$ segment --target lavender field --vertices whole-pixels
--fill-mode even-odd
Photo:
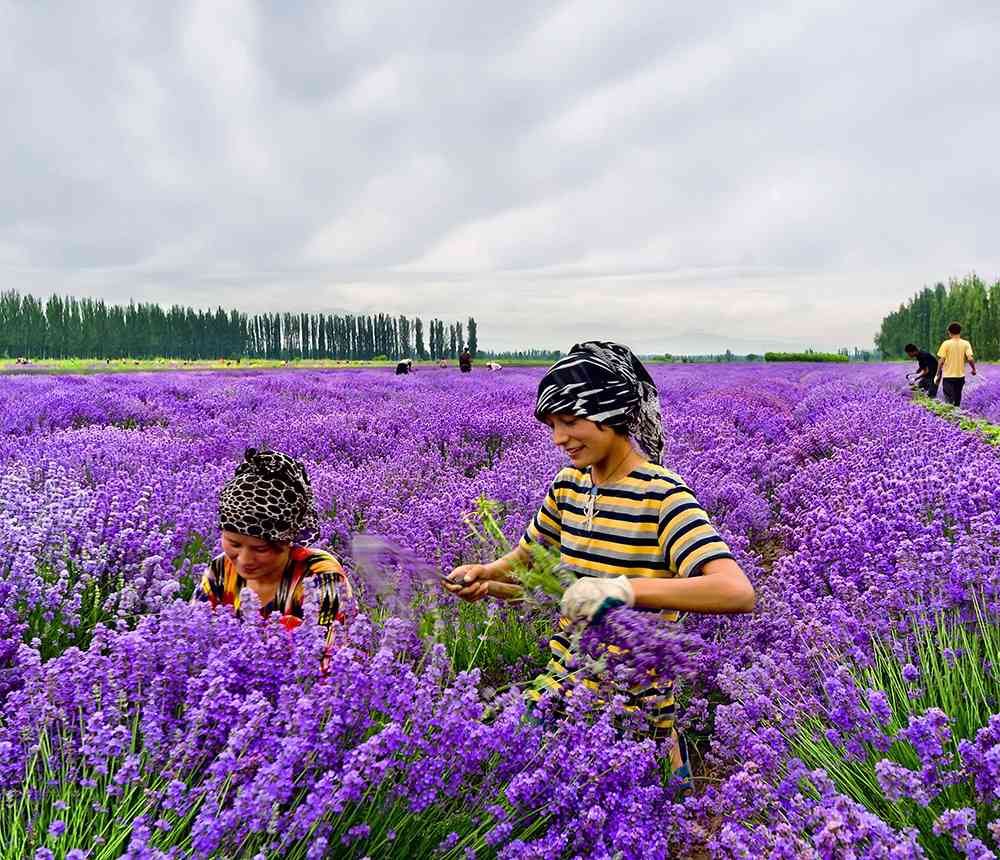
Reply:
[[[968,392],[963,398],[962,408],[972,415],[986,420],[996,424],[1000,424],[1000,374],[997,374],[993,367],[989,367],[977,378],[971,378],[967,380]]]
[[[666,775],[667,744],[634,729],[618,703],[578,697],[547,720],[528,714],[518,687],[537,673],[555,605],[457,604],[434,586],[435,571],[493,556],[502,537],[467,516],[489,506],[504,540],[516,541],[563,460],[531,413],[540,370],[459,373],[428,368],[400,378],[383,371],[216,373],[1,378],[0,399],[0,858],[320,857],[549,858],[989,858],[1000,842],[1000,451],[910,401],[901,366],[754,365],[654,366],[668,439],[663,462],[687,479],[758,590],[753,615],[681,619],[694,656],[675,665],[683,730],[694,749],[695,792],[682,798]],[[205,564],[218,549],[215,510],[219,490],[247,448],[265,443],[307,462],[321,516],[319,545],[339,555],[356,586],[359,605],[323,673],[323,630],[310,620],[292,633],[250,612],[244,620],[187,601]],[[1000,382],[969,387],[967,410],[996,420]]]

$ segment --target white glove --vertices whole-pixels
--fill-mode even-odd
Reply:
[[[564,592],[561,601],[561,613],[571,621],[584,620],[590,623],[598,623],[610,609],[622,606],[633,607],[635,599],[634,591],[627,577],[623,575],[612,579],[593,577],[584,577],[578,580]]]

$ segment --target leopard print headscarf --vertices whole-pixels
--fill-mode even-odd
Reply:
[[[305,544],[316,538],[318,519],[309,478],[302,463],[285,454],[265,449],[246,449],[244,461],[237,467],[234,477],[222,488],[219,503],[219,529],[265,540],[286,543],[300,542]]]

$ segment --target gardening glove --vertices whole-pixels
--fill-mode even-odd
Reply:
[[[581,578],[565,591],[561,600],[561,613],[571,621],[583,620],[590,624],[599,623],[610,609],[623,606],[632,607],[635,599],[633,589],[627,577],[623,575],[612,579],[589,577]]]

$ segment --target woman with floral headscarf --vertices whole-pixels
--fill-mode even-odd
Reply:
[[[205,572],[193,599],[231,607],[239,613],[241,592],[245,586],[257,595],[264,616],[278,611],[283,626],[291,630],[302,622],[305,591],[311,586],[317,591],[320,603],[319,622],[329,627],[328,642],[332,641],[334,621],[341,617],[344,602],[352,596],[349,582],[338,560],[328,552],[303,545],[315,536],[318,519],[308,476],[302,464],[285,454],[265,449],[248,449],[234,476],[222,489],[219,502],[219,524],[223,553],[214,559]]]
[[[573,680],[569,671],[570,639],[565,634],[574,622],[599,620],[607,610],[620,605],[661,612],[667,621],[676,621],[680,612],[743,613],[754,608],[755,591],[698,501],[679,476],[660,465],[664,445],[658,390],[645,368],[629,348],[610,342],[580,343],[548,370],[538,385],[535,416],[551,428],[553,443],[567,453],[571,464],[559,472],[516,550],[488,564],[463,565],[452,572],[444,587],[470,602],[488,596],[510,598],[519,592],[510,572],[516,564],[530,564],[533,543],[558,550],[561,566],[576,575],[576,582],[563,593],[559,631],[550,640],[551,657],[545,673],[537,679],[527,696],[537,700],[547,691],[560,692]],[[638,692],[656,730],[673,732],[675,712],[672,683],[660,677],[650,687]],[[675,773],[688,788],[691,775],[684,742],[674,735],[673,764]]]

